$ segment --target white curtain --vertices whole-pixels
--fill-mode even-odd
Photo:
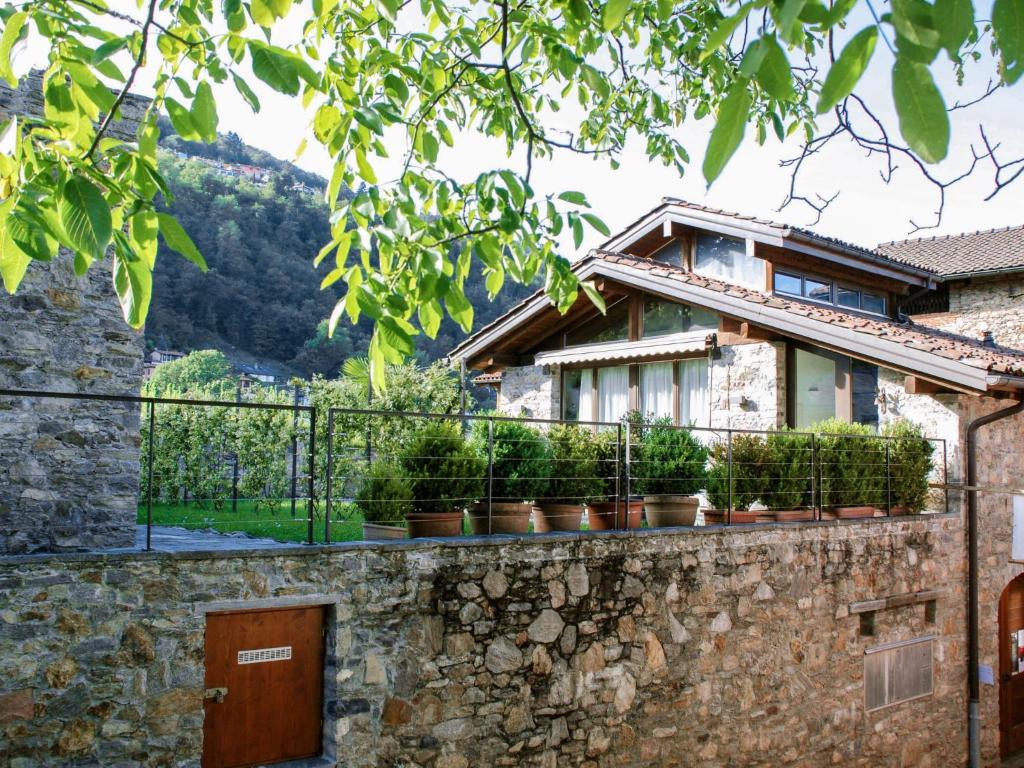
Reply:
[[[629,366],[598,368],[598,420],[608,422],[618,421],[628,411],[629,387]]]
[[[673,404],[672,400],[673,386],[673,364],[670,362],[641,365],[639,370],[640,404],[640,410],[645,419],[652,414],[654,418],[673,418]]]
[[[680,413],[680,423],[684,425],[690,424],[700,427],[709,427],[709,415],[708,362],[704,357],[680,361],[679,365],[680,371],[679,381]]]
[[[579,394],[579,405],[577,413],[577,420],[586,422],[593,421],[593,369],[582,369]]]

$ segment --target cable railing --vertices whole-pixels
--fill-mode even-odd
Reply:
[[[311,544],[360,539],[540,533],[800,521],[909,514],[949,509],[947,442],[912,431],[877,435],[685,427],[634,417],[618,422],[574,422],[493,414],[421,413],[331,407],[329,403],[303,404],[284,393],[251,394],[231,400],[0,390],[0,474],[8,488],[0,503],[30,503],[41,521],[59,507],[67,525],[86,525],[96,510],[130,507],[147,549],[153,546],[153,530],[165,527]]]

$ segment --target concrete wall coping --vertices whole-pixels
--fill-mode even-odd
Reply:
[[[708,536],[722,534],[739,535],[769,530],[784,531],[913,522],[921,520],[940,520],[960,517],[955,511],[911,516],[881,517],[811,521],[752,523],[732,526],[720,525],[593,532],[585,531],[523,534],[495,534],[488,536],[466,536],[447,538],[427,538],[379,541],[352,541],[329,544],[300,544],[262,549],[227,549],[171,552],[135,550],[117,550],[27,554],[0,557],[0,567],[51,562],[107,562],[145,560],[208,560],[272,558],[355,553],[365,551],[384,553],[399,551],[422,551],[484,547],[499,547],[518,544],[531,545],[582,543],[586,541],[656,537]]]

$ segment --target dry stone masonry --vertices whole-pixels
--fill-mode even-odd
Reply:
[[[216,608],[330,602],[324,748],[338,766],[465,768],[472,766],[832,766],[946,766],[964,754],[963,530],[953,516],[667,532],[560,535],[381,545],[351,545],[216,555],[122,554],[9,557],[0,563],[0,752],[13,768],[47,765],[198,765],[201,751],[205,611]],[[935,695],[870,713],[864,711],[863,668],[866,647],[934,635]],[[875,612],[872,636],[865,636],[850,603],[928,589],[941,591],[932,617],[921,604]]]

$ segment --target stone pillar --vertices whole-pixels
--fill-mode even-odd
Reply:
[[[140,462],[140,413],[138,404],[0,395],[0,554],[124,547],[134,544]],[[0,388],[118,395],[139,393],[144,350],[142,334],[131,330],[123,321],[106,263],[96,263],[85,277],[75,277],[70,256],[63,254],[51,263],[33,263],[16,295],[0,297]]]

